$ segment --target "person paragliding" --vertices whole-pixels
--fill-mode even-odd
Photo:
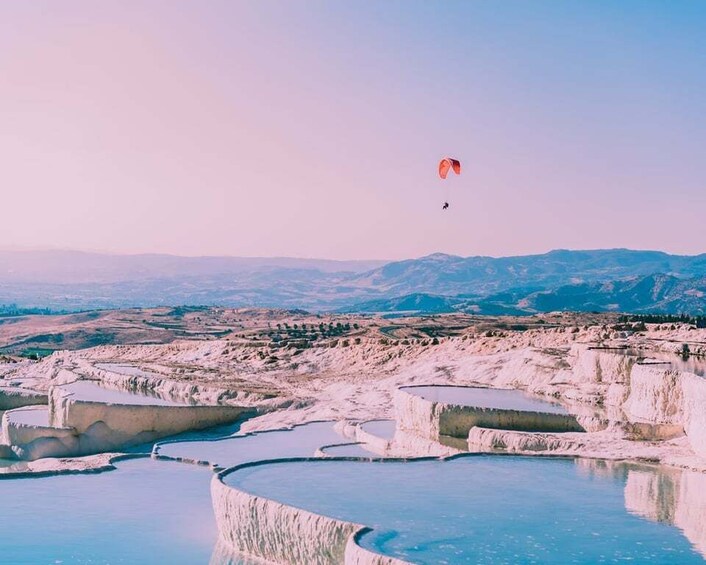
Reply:
[[[442,180],[446,180],[448,174],[451,169],[456,175],[460,175],[461,171],[461,164],[459,160],[448,157],[441,159],[438,167],[439,175]],[[442,206],[442,210],[447,210],[449,207],[448,197]]]

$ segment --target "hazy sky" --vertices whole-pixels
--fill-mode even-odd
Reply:
[[[692,253],[706,252],[706,1],[569,1],[266,1],[0,1],[0,246],[48,246],[131,252],[394,259],[436,252],[500,255],[540,252],[555,248],[633,247]],[[437,160],[447,154],[463,160],[463,176],[450,179],[451,209],[441,211],[446,189],[436,175]]]

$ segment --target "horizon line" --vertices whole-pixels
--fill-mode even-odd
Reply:
[[[698,257],[702,255],[706,255],[706,251],[693,254],[673,253],[659,249],[640,249],[625,247],[591,248],[554,248],[541,252],[518,254],[496,255],[459,255],[438,251],[418,256],[393,259],[381,259],[365,258],[343,259],[338,258],[276,255],[269,256],[259,255],[243,255],[203,254],[195,255],[148,251],[142,252],[117,251],[83,248],[70,248],[46,246],[0,246],[0,253],[31,253],[35,252],[78,253],[88,255],[103,255],[125,257],[143,257],[154,256],[190,259],[228,259],[316,261],[341,263],[371,262],[384,264],[410,260],[415,260],[438,256],[444,256],[463,259],[480,258],[496,259],[540,256],[558,252],[574,252],[581,253],[607,251],[650,252],[682,257]]]

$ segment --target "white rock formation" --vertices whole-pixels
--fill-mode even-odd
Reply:
[[[23,407],[26,406],[47,404],[48,400],[46,394],[24,388],[16,387],[0,387],[0,411]]]
[[[248,555],[271,562],[322,565],[409,565],[405,561],[377,554],[359,546],[357,540],[370,529],[362,525],[330,518],[248,493],[223,483],[223,476],[262,463],[248,463],[233,468],[214,476],[211,483],[211,495],[220,537],[218,555],[211,560],[211,565],[236,562],[230,553]]]
[[[347,543],[350,537],[361,529],[362,525],[336,520],[246,493],[225,484],[217,474],[212,480],[211,493],[216,519],[221,539],[234,551],[278,563],[298,563],[316,565],[337,565],[344,563]]]

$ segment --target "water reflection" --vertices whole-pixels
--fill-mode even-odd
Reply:
[[[589,563],[629,557],[639,562],[698,563],[706,553],[706,473],[619,462],[498,456],[476,456],[443,463],[305,463],[294,473],[259,475],[273,465],[253,469],[249,486],[265,495],[378,528],[362,541],[369,549],[401,556],[416,562],[490,563],[528,561]],[[218,543],[209,492],[210,473],[207,469],[185,464],[141,459],[119,463],[117,471],[96,475],[79,475],[0,481],[0,529],[13,535],[0,536],[0,554],[6,563],[80,562],[85,563],[207,563],[214,565],[253,565],[258,561],[234,555]],[[264,433],[218,441],[183,442],[164,445],[175,455],[187,454],[225,464],[287,456],[312,455],[320,445],[340,440],[331,423],[317,423],[287,431]],[[438,469],[454,469],[458,470],[440,477]]]
[[[675,526],[681,530],[685,536],[702,556],[706,557],[706,473],[670,467],[622,462],[582,459],[578,459],[577,464],[582,473],[587,476],[611,478],[624,483],[624,498],[627,511],[637,516],[651,521]]]
[[[592,347],[591,350],[613,354],[634,357],[637,364],[661,366],[666,369],[673,369],[692,373],[706,378],[706,358],[697,355],[693,355],[684,356],[677,353],[672,353],[661,351],[647,351],[629,348]]]
[[[209,563],[223,565],[253,565],[259,561],[229,553],[217,544],[217,531],[210,498],[210,481],[213,474],[208,468],[174,462],[157,461],[146,457],[117,463],[117,470],[98,474],[52,476],[43,478],[0,480],[0,498],[3,510],[0,514],[0,530],[14,534],[0,537],[0,562],[16,564],[56,563]],[[217,441],[182,442],[170,445],[175,449],[195,449],[198,454],[211,457],[218,461],[241,462],[295,455],[312,455],[324,443],[342,439],[334,432],[332,422],[295,427],[292,431],[267,432]],[[27,470],[27,463],[0,460],[0,473]]]
[[[702,555],[706,556],[706,474],[689,470],[633,468],[629,470],[625,488],[625,503],[628,511],[647,519],[673,525],[679,528],[693,545]]]
[[[482,455],[444,462],[428,461],[409,463],[370,463],[331,461],[276,464],[242,470],[226,477],[226,482],[250,492],[332,517],[372,526],[374,531],[362,537],[361,544],[370,550],[418,563],[513,563],[517,562],[566,563],[592,563],[625,560],[679,564],[704,562],[705,474],[667,470],[651,466],[599,461]]]

